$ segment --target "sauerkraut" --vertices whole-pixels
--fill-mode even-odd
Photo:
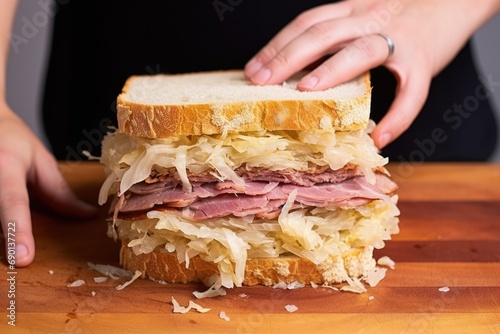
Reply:
[[[324,278],[329,284],[347,282],[356,289],[360,286],[359,279],[368,279],[376,265],[373,255],[373,249],[384,247],[384,241],[390,239],[391,235],[399,232],[398,221],[399,211],[395,205],[396,199],[391,200],[375,200],[356,208],[343,208],[333,207],[297,210],[289,212],[284,209],[278,221],[256,221],[249,223],[247,219],[234,217],[221,219],[212,219],[202,222],[189,222],[170,211],[150,211],[147,215],[148,219],[131,221],[116,220],[119,238],[131,241],[127,244],[137,255],[154,251],[161,252],[175,252],[180,263],[189,266],[189,260],[195,256],[201,257],[204,261],[217,263],[221,277],[214,288],[241,286],[243,282],[245,266],[248,258],[276,258],[285,253],[291,253],[310,260],[325,271]]]
[[[110,228],[110,236],[116,237],[115,228],[120,239],[127,240],[136,255],[153,252],[166,252],[175,253],[179,261],[188,267],[191,259],[197,255],[205,261],[216,263],[221,274],[210,289],[217,290],[243,285],[245,266],[248,258],[276,258],[283,254],[293,254],[309,260],[322,269],[324,281],[328,284],[347,282],[345,290],[362,292],[364,288],[361,280],[372,283],[380,278],[380,271],[375,279],[373,249],[384,247],[384,241],[390,239],[392,234],[398,233],[398,221],[397,196],[372,201],[356,207],[344,207],[332,206],[290,210],[295,198],[291,193],[277,220],[253,220],[254,216],[216,218],[195,222],[182,218],[174,211],[164,211],[152,210],[147,213],[147,219],[130,221],[114,218]],[[115,131],[108,133],[102,143],[102,154],[100,161],[105,167],[107,177],[101,188],[98,204],[104,204],[110,195],[121,196],[132,186],[143,181],[153,174],[160,175],[174,168],[186,193],[193,189],[188,175],[207,173],[221,181],[231,181],[238,185],[244,185],[244,180],[234,171],[242,166],[249,168],[262,168],[276,171],[288,169],[306,172],[311,165],[324,166],[337,170],[349,164],[355,165],[371,184],[375,183],[375,170],[387,164],[388,159],[381,156],[369,135],[375,124],[371,121],[367,129],[347,132],[317,131],[269,131],[148,139],[135,137]]]

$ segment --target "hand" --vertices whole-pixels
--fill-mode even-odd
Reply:
[[[49,208],[63,215],[70,217],[89,217],[96,214],[95,208],[77,199],[71,190],[58,169],[57,162],[43,144],[32,132],[19,117],[12,112],[5,104],[1,103],[0,108],[0,219],[6,241],[7,241],[9,228],[15,225],[15,245],[16,267],[28,266],[33,260],[35,253],[35,245],[32,233],[28,188],[32,195],[39,199]]]
[[[303,13],[285,27],[262,49],[246,64],[245,73],[248,79],[259,85],[281,83],[293,74],[311,65],[320,62],[318,66],[300,80],[298,90],[323,90],[353,79],[364,72],[381,65],[389,69],[395,76],[398,82],[395,100],[384,118],[378,123],[372,135],[377,147],[382,148],[402,134],[410,125],[417,116],[426,100],[432,78],[448,64],[477,29],[498,10],[500,0],[487,0],[479,6],[474,1],[434,0],[350,0],[319,6]],[[394,42],[395,47],[394,54],[388,57],[389,49],[385,39],[376,33],[382,33],[390,37]]]

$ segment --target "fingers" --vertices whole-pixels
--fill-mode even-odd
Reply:
[[[388,46],[384,38],[378,35],[368,35],[357,39],[346,46],[333,56],[328,59],[300,80],[297,87],[300,90],[321,90],[329,88],[350,80],[373,68],[382,64],[386,61],[389,54]]]
[[[343,1],[338,3],[315,8],[301,15],[278,33],[245,67],[245,74],[251,82],[258,85],[279,84],[286,80],[292,75],[307,68],[309,73],[298,82],[297,89],[304,91],[324,90],[349,81],[374,68],[383,65],[395,74],[398,79],[398,88],[396,97],[389,111],[376,127],[372,135],[376,145],[381,148],[400,136],[412,123],[425,103],[432,78],[436,72],[437,56],[427,51],[426,43],[434,38],[434,31],[429,29],[423,31],[420,22],[433,13],[433,4],[426,10],[420,9],[418,5],[395,9],[382,2]],[[381,22],[380,13],[389,13]],[[410,19],[404,20],[403,13]],[[379,35],[382,31],[388,35]]]
[[[280,53],[283,48],[312,27],[320,23],[348,16],[351,11],[351,4],[348,2],[342,2],[335,4],[330,4],[317,7],[304,12],[284,28],[264,47],[245,65],[245,74],[250,80],[263,66],[267,64]]]
[[[398,137],[408,128],[417,116],[426,101],[430,85],[430,81],[424,78],[429,77],[418,72],[417,66],[411,78],[404,78],[400,76],[400,80],[398,90],[395,99],[386,115],[379,122],[371,135],[377,147],[381,149]]]
[[[35,164],[32,184],[36,185],[36,195],[51,209],[55,212],[67,217],[76,217],[87,218],[95,216],[98,213],[95,207],[77,198],[73,191],[69,186],[58,168],[56,160],[50,154],[44,150],[37,151],[37,159],[35,159]]]
[[[97,212],[96,208],[78,199],[74,194],[59,171],[56,160],[42,147],[37,147],[31,168],[27,169],[20,160],[7,153],[0,153],[0,219],[6,242],[7,254],[15,254],[15,267],[27,266],[33,261],[35,253],[35,243],[33,237],[27,184],[35,195],[54,211],[69,217],[80,217],[85,218],[95,216]]]
[[[359,29],[342,29],[343,26],[355,27],[363,21],[360,17],[325,21],[313,26],[297,37],[277,52],[271,60],[250,77],[250,80],[256,84],[260,85],[281,83],[293,74],[301,70],[314,61],[326,55],[331,55],[341,49],[346,45],[350,45],[350,42],[362,36],[363,32]]]
[[[25,168],[17,160],[6,154],[0,154],[0,219],[2,224],[2,228],[5,238],[7,250],[7,254],[11,254],[15,249],[15,266],[20,267],[29,265],[33,260],[35,253],[35,246],[32,234],[28,192],[26,186]]]

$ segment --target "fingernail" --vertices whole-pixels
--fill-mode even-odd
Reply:
[[[390,133],[383,133],[379,138],[380,148],[382,148],[384,147],[391,141],[392,137]]]
[[[253,81],[258,84],[261,85],[265,84],[270,78],[271,76],[271,71],[267,68],[265,68],[260,70],[253,76],[252,77],[252,81]]]
[[[318,84],[319,80],[319,78],[315,76],[309,76],[311,77],[306,77],[301,80],[299,84],[300,88],[304,90],[312,90]]]
[[[23,244],[18,244],[16,247],[16,252],[15,256],[16,258],[16,262],[28,256],[29,254],[27,247]]]
[[[255,59],[252,59],[247,65],[245,71],[248,77],[252,77],[256,72],[262,68],[262,64],[259,60]]]

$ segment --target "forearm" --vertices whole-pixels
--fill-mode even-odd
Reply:
[[[441,0],[437,1],[433,0],[403,0],[413,3],[418,6],[408,6],[408,11],[422,11],[413,17],[428,18],[428,22],[422,24],[415,21],[414,31],[423,36],[428,35],[424,47],[428,52],[435,52],[440,49],[440,53],[430,57],[434,61],[428,64],[432,70],[432,74],[436,75],[452,60],[467,41],[488,21],[498,13],[500,12],[500,0]]]
[[[430,0],[434,5],[435,10],[443,9],[446,11],[441,13],[443,22],[447,23],[449,28],[470,37],[483,25],[500,11],[500,0],[442,0],[436,1]],[[408,0],[411,1],[429,1],[427,0]]]
[[[6,96],[6,73],[8,53],[10,45],[10,39],[12,27],[15,15],[15,12],[17,8],[18,0],[1,0],[0,3],[0,102],[4,103]],[[4,108],[0,108],[0,111]]]

